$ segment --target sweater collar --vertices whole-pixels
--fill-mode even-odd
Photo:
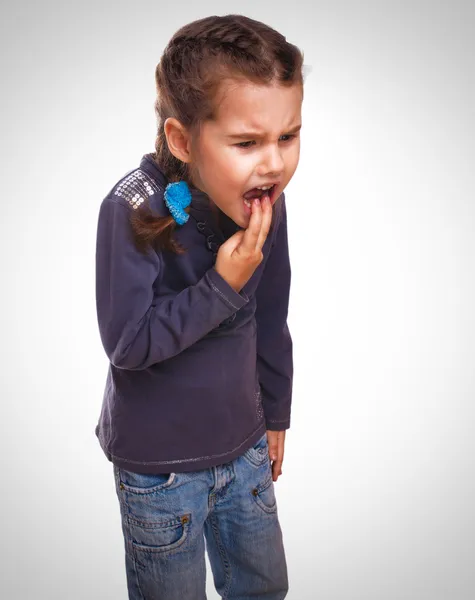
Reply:
[[[191,208],[197,221],[203,220],[208,222],[213,229],[219,231],[227,239],[241,228],[231,220],[231,219],[214,205],[206,193],[189,185],[190,192],[192,197]],[[140,163],[140,167],[156,180],[160,187],[164,189],[169,182],[155,161],[152,153],[144,154]],[[220,226],[216,223],[219,215]]]
[[[154,159],[152,153],[146,153],[141,160],[140,167],[153,176],[164,190],[168,182],[166,177]],[[188,185],[192,198],[191,203],[191,207],[200,211],[212,211],[211,201],[208,195],[204,192],[190,185]]]

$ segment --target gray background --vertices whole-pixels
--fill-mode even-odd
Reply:
[[[114,183],[153,148],[155,129],[153,72],[166,42],[180,25],[206,15],[239,12],[270,24],[303,49],[312,73],[306,78],[300,166],[286,190],[293,275],[289,321],[295,344],[295,376],[292,424],[287,436],[283,474],[275,485],[288,559],[291,600],[470,600],[475,597],[474,354],[474,5],[470,2],[159,2],[19,2],[1,6],[1,270],[4,277],[2,301],[1,530],[1,597],[9,600],[126,599],[122,532],[111,468],[95,437],[107,367],[96,324],[94,289],[95,234],[99,204]],[[208,569],[208,598],[217,598]]]

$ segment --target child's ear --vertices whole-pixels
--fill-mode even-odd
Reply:
[[[170,117],[165,120],[164,126],[164,130],[170,152],[182,162],[187,163],[191,160],[190,150],[191,142],[190,137],[185,127],[175,118]]]

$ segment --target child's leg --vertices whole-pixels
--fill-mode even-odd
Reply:
[[[266,434],[256,444],[235,460],[211,469],[214,473],[215,489],[213,496],[213,506],[204,525],[207,549],[213,573],[216,590],[226,600],[248,600],[252,598],[271,600],[282,600],[287,595],[288,587],[287,568],[283,544],[283,537],[279,523]]]
[[[187,473],[153,474],[140,474],[124,470],[113,465],[117,494],[119,499],[125,547],[125,560],[128,592],[130,600],[206,600],[205,584],[206,580],[205,549],[203,526],[208,510],[208,494],[213,482],[211,469]]]

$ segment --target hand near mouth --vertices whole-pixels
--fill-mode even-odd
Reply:
[[[252,212],[248,228],[237,232],[221,245],[218,252],[214,268],[229,285],[238,293],[249,280],[263,259],[262,248],[265,242],[271,226],[273,212],[271,203],[266,196],[262,202],[258,199],[254,199],[252,206]]]

